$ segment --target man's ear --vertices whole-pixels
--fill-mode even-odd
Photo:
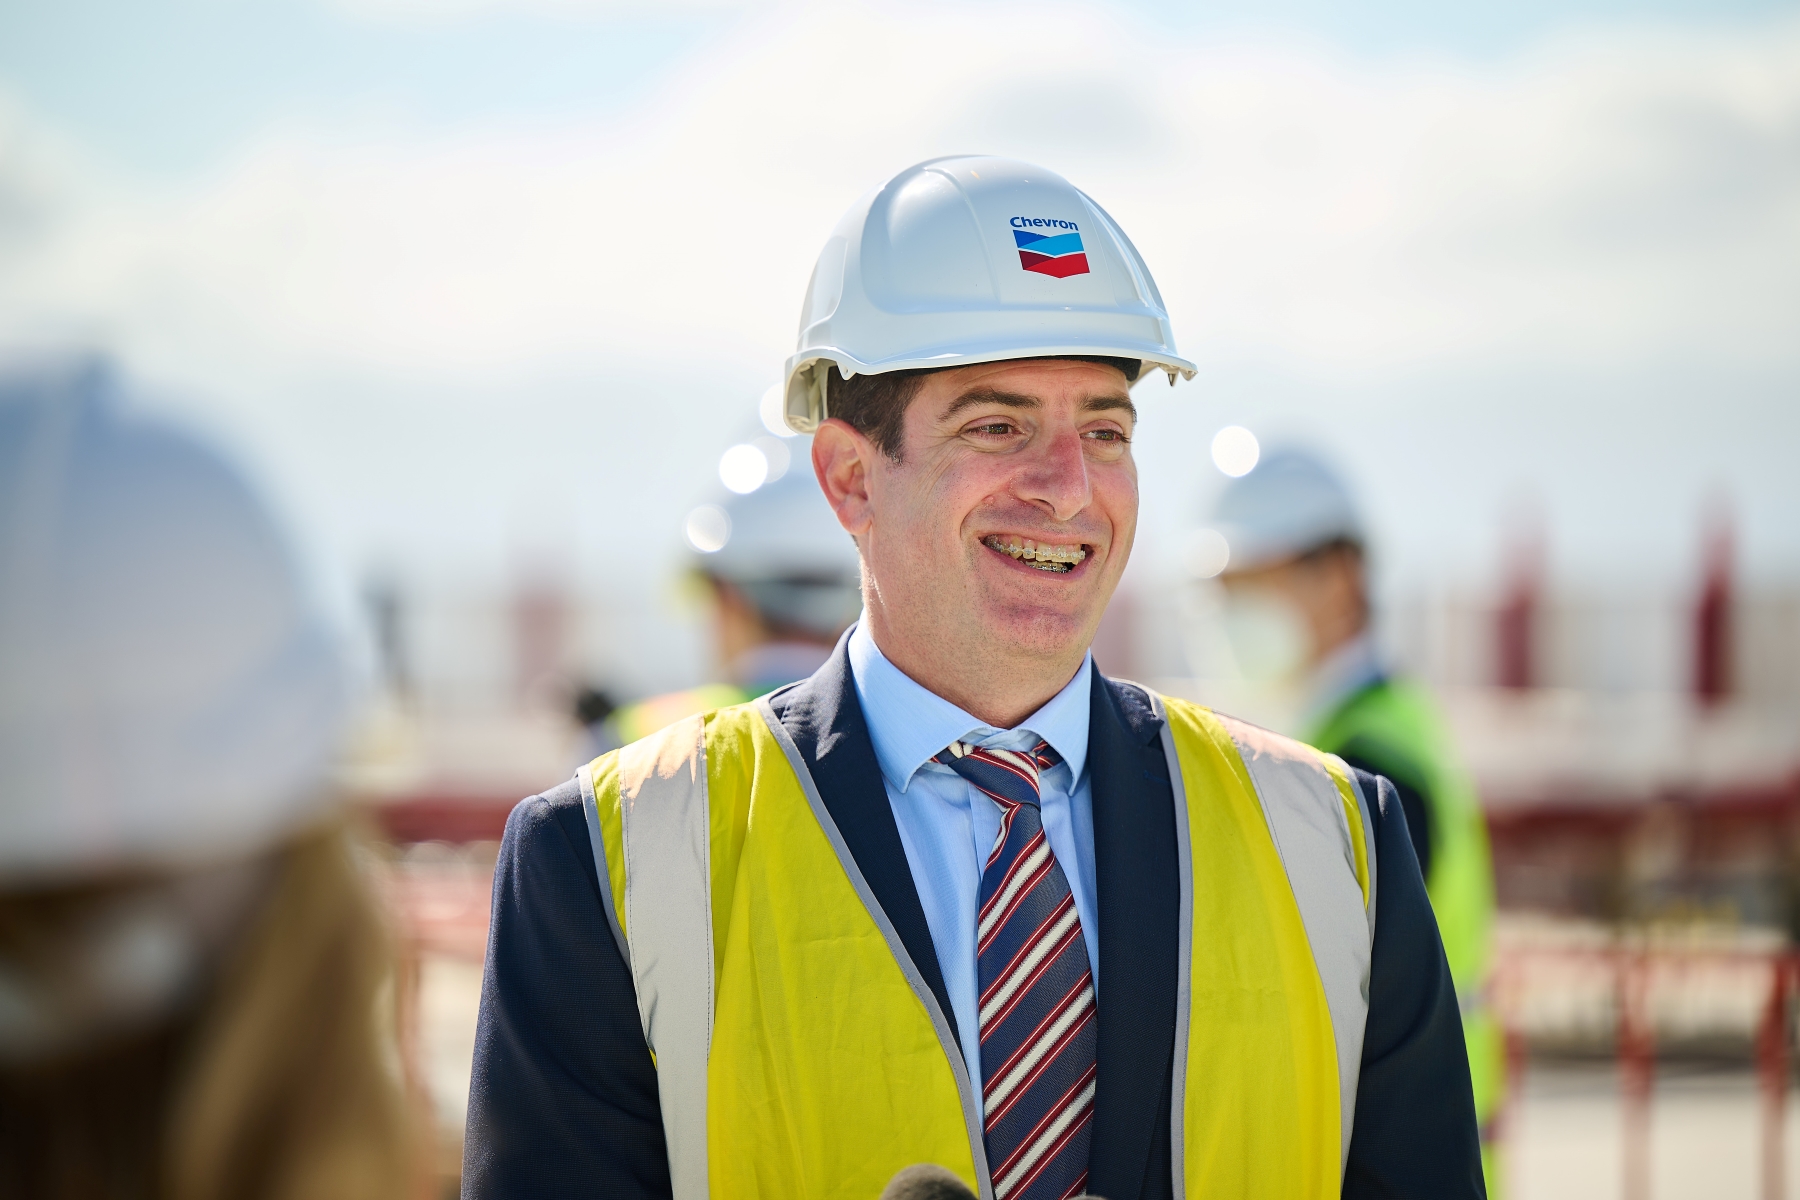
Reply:
[[[822,423],[814,434],[811,453],[815,474],[828,503],[847,532],[859,539],[872,525],[869,470],[878,452],[871,441],[842,419],[832,418]]]

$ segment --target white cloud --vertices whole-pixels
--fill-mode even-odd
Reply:
[[[239,354],[426,378],[515,372],[522,364],[599,369],[620,354],[684,361],[778,361],[785,352],[811,258],[833,221],[861,190],[912,160],[963,149],[1018,154],[1057,168],[1109,206],[1145,252],[1173,308],[1182,345],[1205,360],[1277,360],[1321,371],[1382,372],[1419,363],[1627,362],[1674,354],[1739,363],[1794,363],[1800,301],[1800,24],[1718,35],[1628,34],[1557,44],[1490,69],[1437,62],[1368,64],[1277,44],[1172,43],[1099,8],[1033,9],[1029,28],[1059,30],[1018,54],[1021,10],[852,7],[784,10],[754,20],[621,118],[432,135],[297,127],[270,130],[224,169],[171,191],[97,185],[14,250],[0,298],[9,314],[97,321],[176,360],[233,345]],[[10,155],[0,198],[23,193]]]
[[[436,25],[495,16],[525,16],[568,20],[726,11],[751,7],[752,0],[573,0],[326,0],[330,8],[351,18],[374,23],[412,25]]]

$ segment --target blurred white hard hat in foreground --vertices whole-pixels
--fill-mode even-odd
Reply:
[[[1123,231],[1094,201],[1055,173],[1023,162],[983,155],[939,158],[910,167],[859,201],[839,222],[818,258],[803,306],[797,350],[786,362],[785,417],[792,430],[811,433],[826,416],[826,380],[833,364],[846,376],[1049,356],[1101,356],[1134,361],[1133,379],[1154,367],[1192,379],[1196,366],[1176,353],[1168,312],[1146,265]]]
[[[347,714],[348,685],[335,645],[310,603],[280,528],[237,471],[211,449],[172,426],[121,412],[108,372],[94,362],[0,378],[0,758],[0,883],[12,885],[135,868],[175,868],[257,851],[312,820],[329,801],[323,784]]]
[[[1208,525],[1226,544],[1221,566],[1228,572],[1254,569],[1289,559],[1342,539],[1361,545],[1364,538],[1363,527],[1350,491],[1335,471],[1319,458],[1302,450],[1285,449],[1266,455],[1252,470],[1228,483],[1213,504]]]

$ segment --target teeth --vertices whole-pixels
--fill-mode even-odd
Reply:
[[[1031,539],[1005,538],[996,535],[985,538],[985,544],[992,549],[1046,571],[1064,573],[1086,559],[1087,551],[1081,546],[1056,546],[1036,543]]]

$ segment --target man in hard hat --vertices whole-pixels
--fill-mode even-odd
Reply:
[[[910,167],[857,203],[825,243],[808,293],[786,386],[788,424],[815,435],[811,461],[827,500],[860,552],[865,614],[812,677],[752,702],[689,719],[596,761],[514,811],[500,856],[466,1138],[466,1195],[874,1196],[907,1165],[939,1163],[984,1197],[1479,1196],[1479,1148],[1453,988],[1392,786],[1309,748],[1097,673],[1087,652],[1137,531],[1131,383],[1145,372],[1188,375],[1148,269],[1105,211],[1054,173],[1006,159],[963,157]]]
[[[1212,526],[1226,542],[1227,561],[1220,579],[1227,595],[1228,626],[1258,629],[1262,670],[1301,682],[1305,695],[1298,735],[1305,741],[1395,785],[1436,918],[1460,1004],[1490,1190],[1497,1190],[1491,1135],[1504,1093],[1504,1045],[1487,1003],[1494,901],[1493,877],[1485,824],[1472,784],[1458,762],[1448,730],[1427,692],[1387,671],[1374,640],[1365,559],[1366,534],[1349,490],[1329,465],[1305,451],[1283,449],[1224,488],[1213,507]],[[1292,647],[1286,656],[1267,647]]]
[[[6,373],[0,388],[0,1196],[153,1196],[381,1200],[418,1191],[390,1021],[381,1019],[395,979],[390,945],[339,795],[328,785],[349,698],[341,662],[272,516],[230,463],[176,426],[128,411],[109,372],[92,363]]]
[[[691,566],[710,599],[714,645],[723,680],[643,700],[609,715],[605,732],[617,746],[635,741],[689,716],[748,701],[812,674],[826,661],[840,634],[855,620],[860,607],[859,564],[854,545],[828,507],[810,470],[792,471],[724,504],[723,544],[696,554]]]

